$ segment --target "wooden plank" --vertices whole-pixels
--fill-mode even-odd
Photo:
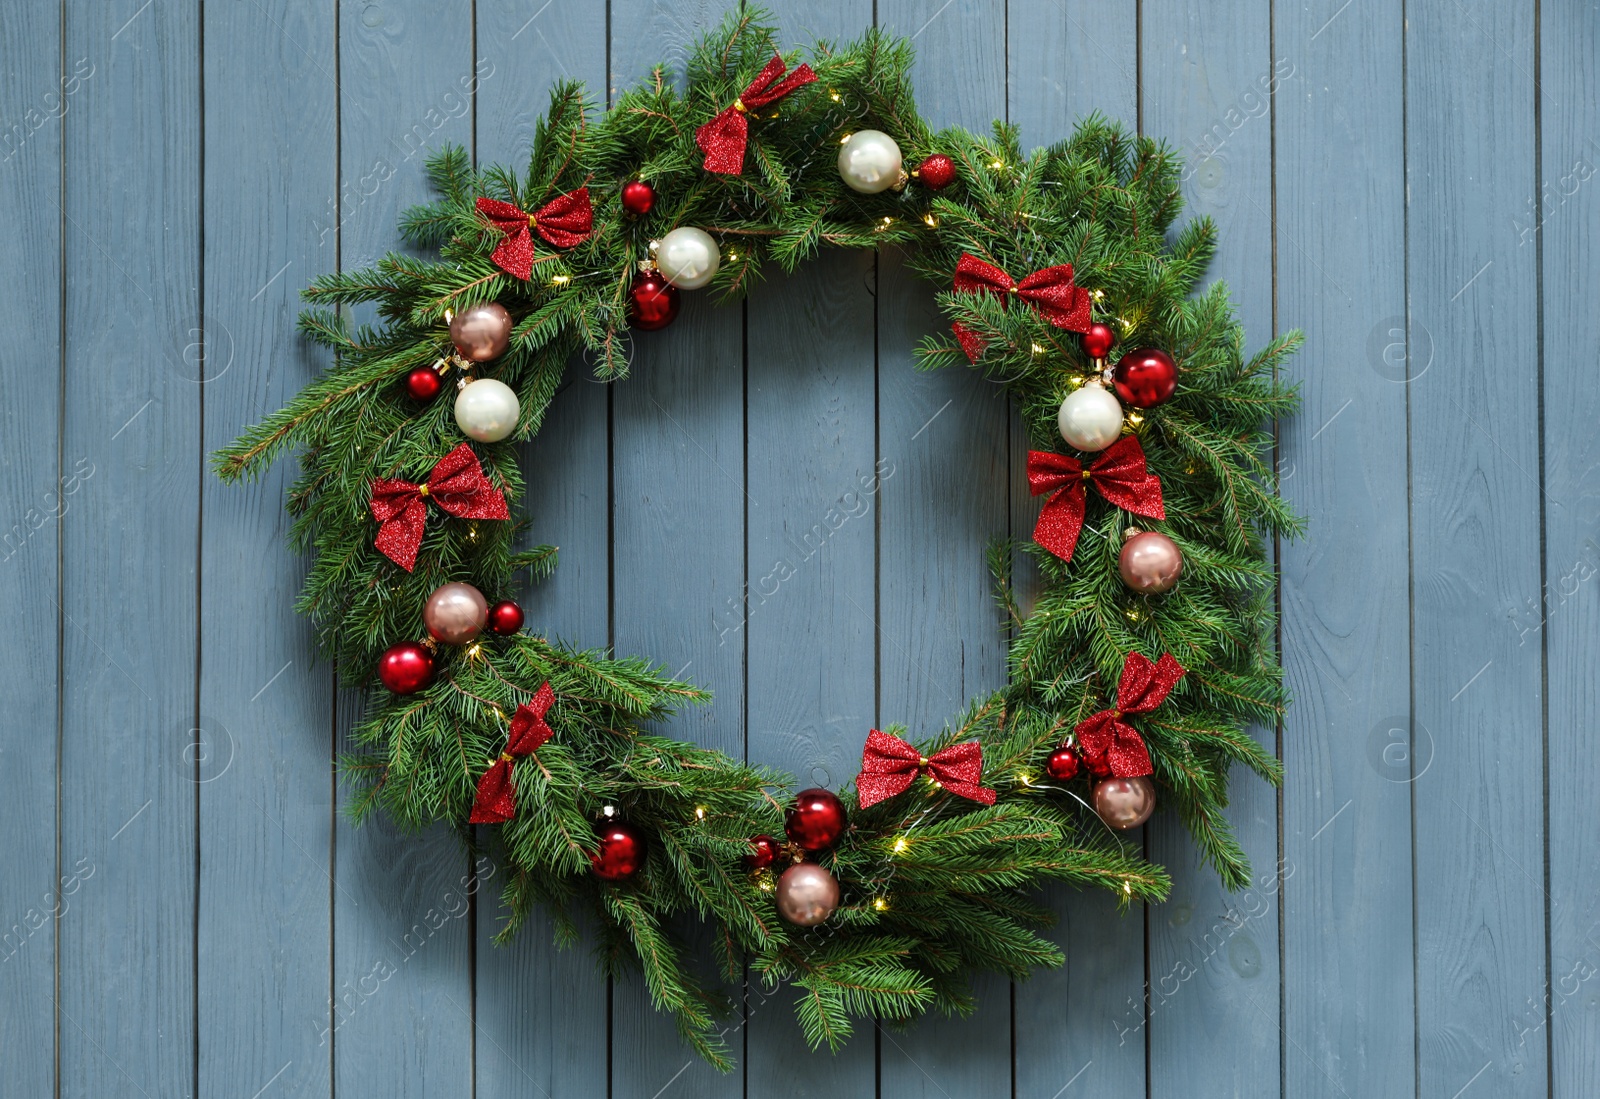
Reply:
[[[331,1085],[333,1032],[327,1007],[332,936],[329,884],[333,824],[329,734],[333,711],[332,669],[317,660],[309,629],[293,607],[308,562],[286,552],[289,521],[282,504],[295,468],[286,461],[250,487],[228,486],[209,476],[202,481],[200,716],[190,743],[198,778],[200,859],[196,992],[200,1095],[271,1087],[289,1092],[326,1093]],[[210,7],[205,14],[205,170],[204,296],[206,320],[205,450],[213,451],[286,402],[328,363],[295,332],[299,287],[338,259],[333,237],[322,237],[317,221],[337,180],[335,37],[332,9],[311,11],[279,0],[240,8]],[[251,163],[272,163],[272,172],[240,171]]]
[[[335,944],[331,978],[335,1092],[341,1094],[425,1095],[457,1092],[472,1079],[473,1038],[471,880],[467,857],[443,824],[419,836],[400,832],[387,818],[375,817],[357,829],[341,816],[337,826],[333,897]],[[396,0],[386,4],[344,5],[340,11],[341,150],[338,201],[333,210],[343,269],[365,265],[398,246],[397,217],[405,207],[431,197],[422,162],[446,141],[472,146],[471,88],[474,80],[470,0]],[[344,691],[338,701],[341,742],[359,708],[360,699]]]
[[[676,674],[713,691],[713,703],[679,715],[667,725],[671,735],[741,756],[744,751],[744,635],[726,632],[743,599],[745,530],[743,310],[713,306],[707,293],[684,292],[681,315],[669,330],[636,335],[631,377],[612,389],[613,643],[620,654],[646,654]],[[743,1093],[741,1074],[723,1077],[698,1060],[682,1043],[671,1020],[654,1011],[641,980],[616,982],[613,992],[611,1068],[614,1095],[735,1096]],[[618,90],[645,79],[658,61],[678,66],[696,37],[717,24],[733,3],[668,4],[645,0],[612,0],[611,82]],[[692,921],[684,922],[699,966],[710,973],[709,940]]]
[[[1593,351],[1600,342],[1600,319],[1592,305],[1600,294],[1600,267],[1592,245],[1600,229],[1594,192],[1600,153],[1594,142],[1599,112],[1593,57],[1600,30],[1600,7],[1589,5],[1545,5],[1540,10],[1541,187],[1516,218],[1519,251],[1530,250],[1536,232],[1542,251],[1545,572],[1541,595],[1514,615],[1520,646],[1545,645],[1548,682],[1548,820],[1554,824],[1548,839],[1550,970],[1544,992],[1518,1002],[1511,1012],[1518,1049],[1547,1040],[1540,1023],[1547,1017],[1551,1095],[1600,1095],[1600,1035],[1593,991],[1600,968],[1600,878],[1600,827],[1594,809],[1593,715],[1598,712],[1594,649],[1600,618],[1600,458],[1594,425],[1600,418],[1600,403],[1592,380]]]
[[[1148,911],[1150,1095],[1216,1094],[1263,1096],[1280,1094],[1279,965],[1279,910],[1272,895],[1278,851],[1276,790],[1241,768],[1234,768],[1228,816],[1252,864],[1255,880],[1269,883],[1237,895],[1224,892],[1213,870],[1196,865],[1193,841],[1174,814],[1161,813],[1146,831],[1147,852],[1173,872],[1174,886],[1168,903]],[[1271,122],[1267,94],[1272,70],[1270,5],[1263,0],[1230,8],[1224,19],[1213,6],[1186,0],[1153,0],[1141,7],[1142,125],[1146,133],[1169,140],[1195,163],[1183,186],[1188,216],[1211,215],[1219,226],[1221,242],[1210,276],[1228,281],[1250,348],[1260,347],[1272,335]],[[1257,729],[1255,735],[1271,749],[1276,731]]]
[[[1280,322],[1305,329],[1307,344],[1288,369],[1301,386],[1304,408],[1283,426],[1279,467],[1284,495],[1311,522],[1306,538],[1281,546],[1283,654],[1294,702],[1284,721],[1283,866],[1285,1094],[1411,1094],[1415,1040],[1412,936],[1407,929],[1412,891],[1411,829],[1409,543],[1406,519],[1406,450],[1403,69],[1400,5],[1391,3],[1329,20],[1333,9],[1279,7],[1280,58],[1275,58]],[[1335,176],[1326,172],[1326,151],[1337,147],[1344,168]]]
[[[0,735],[0,830],[8,839],[0,850],[0,880],[9,884],[0,926],[0,1000],[11,1007],[0,1016],[0,1049],[6,1050],[5,1082],[19,1094],[46,1095],[55,1089],[57,921],[82,918],[73,911],[83,890],[95,888],[93,855],[86,851],[58,852],[57,803],[61,631],[58,523],[63,515],[95,500],[94,459],[78,454],[64,467],[61,441],[62,216],[59,205],[64,118],[79,107],[83,84],[94,79],[95,65],[85,56],[63,56],[59,4],[53,0],[33,0],[10,9],[0,28],[0,50],[9,60],[0,72],[0,102],[5,104],[0,141],[0,206],[10,212],[11,230],[0,243],[0,270],[26,273],[0,301],[0,314],[11,331],[29,333],[25,361],[6,362],[11,391],[0,411],[0,499],[5,500],[0,545],[0,600],[29,630],[13,633],[0,664],[0,697],[27,721],[8,721]]]
[[[1008,530],[1008,409],[1003,390],[970,371],[915,372],[911,353],[923,335],[944,325],[931,304],[934,289],[908,272],[900,254],[885,253],[879,267],[879,456],[896,470],[881,491],[879,595],[879,722],[904,722],[918,737],[935,733],[972,698],[1004,684],[1004,642],[983,557],[987,542]],[[948,4],[931,0],[894,0],[878,3],[878,21],[890,31],[912,38],[918,54],[913,71],[919,109],[932,126],[959,124],[981,132],[1006,111],[1006,31],[1003,6],[979,2]],[[1011,1012],[1009,982],[985,974],[973,982],[980,1006],[969,1019],[926,1018],[909,1033],[884,1032],[880,1048],[881,1095],[989,1094],[1010,1075]]]
[[[608,987],[585,944],[565,951],[554,948],[550,923],[541,913],[531,917],[512,943],[501,949],[489,941],[505,919],[498,899],[502,880],[493,876],[478,895],[476,970],[477,1030],[475,1037],[477,1087],[482,1095],[537,1094],[598,1098],[606,1093]],[[583,362],[575,361],[537,439],[522,451],[529,493],[523,510],[534,522],[528,541],[559,546],[561,565],[553,578],[518,595],[532,628],[583,646],[604,647],[609,640],[607,387],[594,382]],[[519,0],[478,0],[477,39],[482,77],[477,100],[478,153],[482,163],[526,167],[535,122],[546,113],[550,83],[559,78],[582,79],[604,108],[607,45],[604,8],[577,0],[531,6]]]
[[[97,869],[59,930],[59,1093],[63,1095],[185,1095],[193,1089],[196,1050],[193,997],[196,866],[196,773],[185,747],[195,723],[197,492],[203,474],[199,345],[200,55],[198,5],[72,7],[65,12],[65,59],[87,58],[96,68],[74,99],[64,132],[66,425],[61,452],[69,467],[86,457],[95,467],[91,493],[61,521],[63,699],[59,813],[62,859],[89,858]],[[136,214],[118,213],[119,196],[136,196]]]
[[[749,482],[747,645],[749,665],[748,730],[750,759],[793,772],[799,785],[837,787],[854,778],[867,731],[875,722],[875,579],[877,501],[874,322],[874,256],[827,253],[791,278],[773,278],[753,292],[749,307],[747,451]],[[858,1020],[851,1042],[838,1054],[810,1053],[800,1036],[791,988],[768,995],[754,982],[749,999],[748,1079],[804,1081],[795,1095],[870,1095],[876,1071],[874,1023]],[[826,1],[792,4],[779,15],[780,35],[785,47],[857,38],[872,24],[871,3]]]
[[[1448,11],[1407,6],[1405,95],[1409,216],[1407,265],[1414,349],[1424,331],[1431,340],[1434,366],[1410,385],[1415,726],[1432,734],[1432,765],[1415,783],[1418,1093],[1512,1096],[1548,1095],[1546,1043],[1520,1041],[1507,1016],[1543,994],[1546,979],[1544,795],[1541,661],[1538,646],[1523,643],[1507,614],[1540,596],[1540,520],[1537,285],[1536,248],[1519,246],[1514,222],[1536,191],[1535,102],[1543,97],[1536,88],[1532,6],[1476,4]]]
[[[1113,897],[1056,887],[1045,892],[1060,921],[1051,936],[1068,958],[1064,968],[1040,973],[1016,986],[1014,1008],[1016,1095],[1049,1097],[1071,1086],[1065,1094],[1135,1095],[1145,1092],[1147,1035],[1144,1025],[1145,934],[1143,912],[1119,913]],[[1012,0],[1008,18],[1009,120],[1021,128],[1025,147],[1053,143],[1068,137],[1077,121],[1095,110],[1134,129],[1138,120],[1137,11],[1135,3],[1091,4],[1084,0]],[[1015,537],[1027,538],[1040,508],[1020,477],[1009,482],[1011,529]],[[1027,607],[1037,589],[1037,572],[1027,554],[1016,554],[1014,565],[1019,597]],[[1013,408],[1011,435],[1011,470],[1025,471],[1028,441]]]

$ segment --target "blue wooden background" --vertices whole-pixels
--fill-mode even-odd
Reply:
[[[791,0],[778,16],[791,43],[853,35],[873,22],[915,39],[917,94],[932,121],[979,127],[1004,116],[1042,144],[1094,108],[1168,140],[1188,157],[1186,198],[1224,233],[1215,273],[1231,284],[1252,349],[1280,328],[1304,327],[1303,414],[1279,427],[1280,478],[1310,531],[1280,555],[1283,658],[1297,703],[1279,728],[1260,731],[1288,771],[1281,793],[1240,775],[1231,816],[1255,863],[1257,886],[1225,895],[1172,819],[1157,818],[1143,843],[1176,877],[1170,902],[1120,918],[1101,896],[1052,894],[1068,966],[1015,986],[988,980],[974,1018],[861,1034],[836,1058],[805,1051],[785,997],[749,999],[736,1074],[718,1078],[686,1054],[637,984],[600,981],[584,951],[556,952],[541,921],[498,950],[495,867],[474,870],[452,839],[344,822],[330,761],[354,713],[291,607],[306,564],[284,548],[283,468],[256,489],[225,489],[207,474],[206,454],[292,395],[325,363],[293,334],[298,290],[319,271],[365,264],[396,243],[396,212],[424,196],[423,157],[449,140],[487,161],[520,161],[555,77],[616,91],[668,60],[736,0],[7,0],[0,12],[0,316],[8,332],[0,423],[0,580],[8,628],[0,647],[0,1091],[7,1096],[987,1096],[1586,1097],[1600,1094],[1600,829],[1594,796],[1600,553],[1600,180],[1600,10],[1576,0],[1239,0]],[[987,538],[1031,524],[1019,433],[999,392],[968,374],[916,375],[909,351],[934,321],[929,292],[891,255],[832,255],[720,312],[692,293],[674,329],[639,341],[632,380],[608,390],[576,373],[527,458],[536,535],[563,548],[558,576],[527,599],[532,621],[577,642],[652,655],[717,696],[671,727],[681,735],[830,784],[850,777],[865,729],[892,720],[925,730],[1004,674],[981,552]]]

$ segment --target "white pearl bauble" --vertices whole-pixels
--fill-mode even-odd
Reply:
[[[456,421],[461,431],[471,439],[481,442],[495,442],[506,438],[515,430],[519,414],[519,403],[515,392],[504,383],[494,379],[477,379],[461,389],[456,399],[454,408]]]
[[[654,257],[657,267],[668,282],[681,289],[697,289],[709,284],[719,267],[720,255],[716,242],[708,233],[694,227],[680,227],[665,234],[657,243]]]
[[[877,130],[862,130],[854,133],[843,142],[838,158],[838,171],[848,186],[857,192],[870,194],[882,192],[900,184],[904,178],[901,150],[889,135]]]
[[[1117,399],[1100,384],[1088,383],[1067,396],[1061,405],[1058,416],[1058,428],[1063,439],[1071,446],[1081,451],[1094,452],[1103,450],[1118,439],[1123,425],[1123,410]]]

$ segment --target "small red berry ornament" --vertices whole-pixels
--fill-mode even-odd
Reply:
[[[1079,772],[1082,761],[1077,751],[1069,746],[1064,746],[1051,753],[1046,762],[1045,768],[1050,777],[1059,781],[1067,781],[1073,779]]]
[[[1081,335],[1080,342],[1085,353],[1093,360],[1102,360],[1107,356],[1115,343],[1115,334],[1111,327],[1103,323],[1094,323]]]
[[[414,368],[407,376],[405,384],[410,397],[420,402],[430,401],[442,390],[443,382],[438,372],[431,365]]]
[[[513,635],[522,629],[525,614],[515,601],[506,600],[493,605],[489,612],[489,628],[492,633],[501,636]]]
[[[616,882],[628,880],[642,868],[648,850],[644,833],[631,825],[618,821],[607,821],[597,827],[599,849],[590,857],[594,874],[602,880]]]
[[[380,680],[387,689],[399,695],[409,695],[425,688],[432,682],[434,675],[434,661],[432,656],[422,644],[415,642],[402,642],[390,647],[380,658],[378,672]]]
[[[621,194],[621,201],[625,211],[634,216],[643,216],[652,209],[655,198],[655,192],[649,184],[639,180],[633,180],[624,185]]]
[[[920,183],[932,191],[941,190],[956,180],[956,171],[954,163],[950,157],[942,154],[934,154],[925,159],[917,170],[916,176]]]
[[[748,842],[751,850],[744,858],[746,866],[754,871],[772,866],[779,854],[779,844],[772,836],[763,834],[753,838]]]
[[[785,831],[788,837],[804,851],[813,853],[825,850],[833,846],[843,834],[848,819],[843,801],[830,791],[820,788],[811,788],[798,792],[794,806],[788,811],[785,822]]]
[[[647,271],[637,275],[630,290],[629,301],[629,315],[632,326],[639,329],[650,331],[662,329],[671,323],[678,314],[680,301],[678,289],[666,281],[659,271]]]
[[[1177,367],[1172,357],[1163,350],[1151,348],[1139,348],[1128,352],[1117,363],[1113,372],[1113,385],[1117,395],[1125,405],[1145,409],[1156,407],[1171,398],[1176,389]]]

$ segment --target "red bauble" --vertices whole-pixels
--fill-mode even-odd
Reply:
[[[424,646],[416,642],[402,642],[391,647],[381,656],[378,668],[379,677],[384,686],[396,694],[409,695],[425,688],[432,682],[434,675],[434,658]]]
[[[643,181],[635,180],[624,185],[621,194],[622,205],[626,212],[635,216],[643,216],[652,209],[655,198],[655,193],[652,187]]]
[[[1117,363],[1113,372],[1113,385],[1118,396],[1125,405],[1146,409],[1156,407],[1169,399],[1175,391],[1177,382],[1177,367],[1172,357],[1164,351],[1152,348],[1139,348],[1128,352]]]
[[[431,366],[416,367],[407,376],[405,384],[409,395],[417,401],[428,401],[435,397],[442,389],[443,383],[439,373]]]
[[[1047,760],[1045,768],[1050,777],[1059,781],[1067,781],[1073,779],[1079,772],[1082,762],[1078,752],[1072,747],[1064,746],[1051,753]]]
[[[524,613],[515,601],[506,600],[493,605],[489,612],[489,628],[492,633],[502,636],[509,636],[521,630],[524,622]]]
[[[754,871],[772,866],[779,854],[779,844],[772,836],[763,834],[749,840],[751,851],[744,859],[746,865]]]
[[[833,792],[820,788],[811,788],[798,792],[794,805],[788,812],[784,823],[787,836],[804,851],[813,853],[825,850],[835,844],[843,833],[847,820],[845,805]]]
[[[1102,360],[1107,356],[1115,343],[1115,333],[1111,327],[1103,323],[1094,323],[1080,336],[1080,343],[1085,353],[1093,360]]]
[[[609,821],[597,826],[599,849],[590,857],[594,875],[606,881],[624,881],[635,875],[644,865],[647,849],[647,845],[644,833],[631,825],[618,821]]]
[[[956,171],[954,163],[950,157],[942,154],[934,154],[925,159],[917,170],[917,179],[930,190],[939,191],[956,180]]]
[[[630,323],[635,327],[644,330],[659,330],[670,324],[678,314],[680,301],[678,289],[673,286],[656,270],[637,274],[630,291],[629,302]]]

